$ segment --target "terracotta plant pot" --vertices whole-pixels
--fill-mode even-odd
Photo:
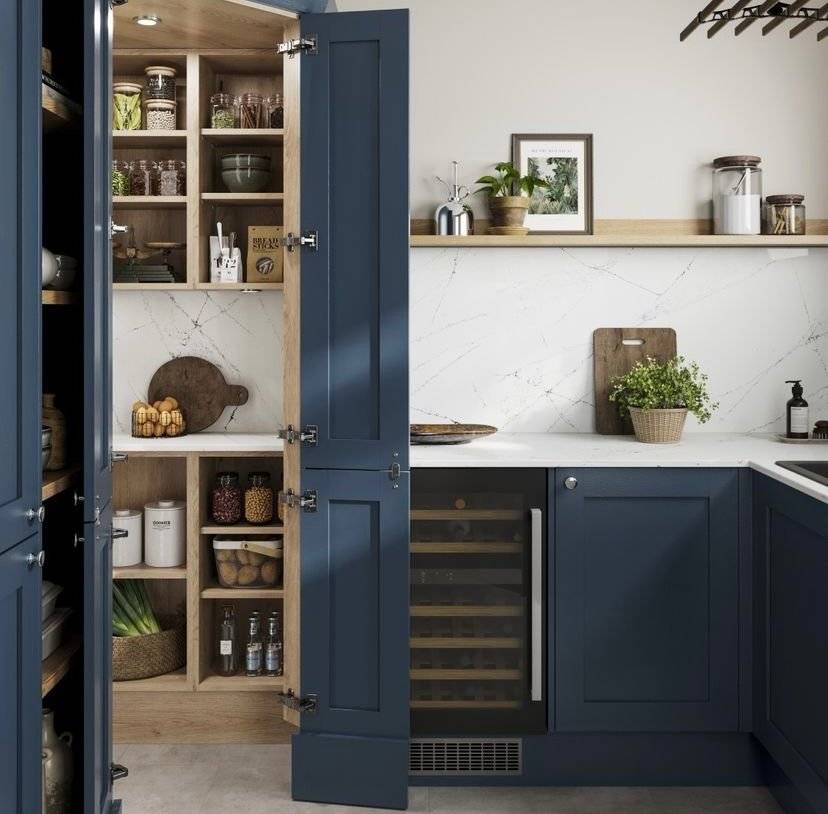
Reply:
[[[489,197],[489,207],[491,215],[491,225],[487,231],[491,234],[527,234],[529,230],[523,225],[529,206],[529,199],[521,196],[506,196],[504,197]]]
[[[645,443],[666,444],[678,443],[681,438],[688,411],[686,408],[646,410],[630,407],[630,415],[637,440]]]

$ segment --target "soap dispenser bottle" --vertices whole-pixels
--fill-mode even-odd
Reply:
[[[809,439],[809,413],[807,401],[802,397],[804,392],[800,380],[787,380],[786,383],[792,384],[792,397],[787,403],[787,413],[786,436],[791,439]]]

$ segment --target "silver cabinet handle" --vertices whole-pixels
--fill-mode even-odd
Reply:
[[[45,550],[41,550],[35,554],[36,553],[28,553],[26,560],[27,565],[30,570],[36,567],[42,568],[45,563]]]
[[[31,523],[37,520],[41,523],[43,523],[45,518],[45,508],[42,504],[38,509],[31,508],[26,511],[25,516],[27,520]]]
[[[543,689],[543,641],[544,637],[543,610],[543,575],[542,571],[543,555],[543,514],[541,509],[533,507],[530,511],[531,519],[531,652],[530,675],[531,701],[542,701],[544,696]]]
[[[573,490],[577,487],[578,483],[578,479],[572,476],[568,476],[564,481],[564,487],[569,490]]]

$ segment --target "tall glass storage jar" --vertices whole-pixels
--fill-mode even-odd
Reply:
[[[113,129],[118,131],[142,129],[142,87],[138,84],[126,82],[113,84]]]
[[[211,117],[210,126],[214,129],[237,128],[237,106],[235,97],[229,93],[219,92],[214,94],[210,97],[211,111]]]
[[[741,155],[716,158],[713,163],[713,187],[714,233],[722,235],[761,235],[762,183],[761,157]]]

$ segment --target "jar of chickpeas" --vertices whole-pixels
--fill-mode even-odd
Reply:
[[[265,524],[272,521],[274,514],[274,493],[271,484],[271,475],[267,472],[249,472],[247,483],[244,495],[244,506],[245,520],[252,524]]]

